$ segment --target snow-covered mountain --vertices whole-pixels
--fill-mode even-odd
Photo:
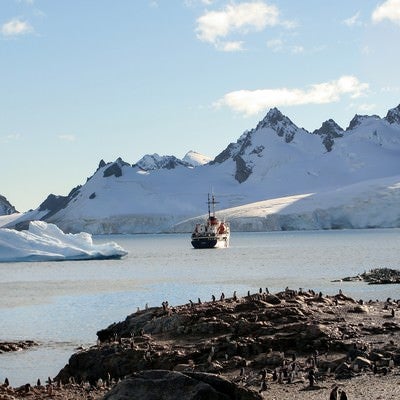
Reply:
[[[8,200],[4,196],[0,195],[0,216],[3,215],[9,215],[14,213],[17,212],[14,206],[12,206]]]
[[[213,160],[212,159],[212,158],[191,150],[184,156],[183,161],[188,163],[193,166],[198,166],[206,164]]]
[[[140,160],[132,166],[138,167],[145,171],[149,171],[163,169],[174,169],[180,166],[189,167],[193,165],[185,161],[179,159],[174,156],[160,156],[156,153],[152,155],[146,155]],[[119,158],[120,163],[123,162]]]
[[[84,231],[97,234],[105,233],[165,232],[190,230],[192,218],[205,213],[207,193],[213,190],[219,202],[218,207],[234,229],[247,230],[357,228],[378,227],[400,227],[400,105],[387,113],[386,117],[356,115],[345,130],[332,120],[325,121],[314,133],[298,127],[274,107],[254,129],[244,132],[235,143],[231,143],[212,162],[191,152],[182,160],[170,156],[148,155],[132,165],[120,159],[110,163],[101,162],[93,176],[83,185],[75,188],[66,197],[51,195],[38,208],[23,218],[41,218],[71,232]],[[193,159],[201,160],[197,166]]]

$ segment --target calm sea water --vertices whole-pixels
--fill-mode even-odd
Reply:
[[[399,268],[400,229],[385,230],[247,233],[232,233],[230,249],[193,250],[188,235],[138,235],[97,237],[96,242],[116,241],[130,253],[121,260],[26,263],[0,263],[0,340],[34,339],[41,345],[31,350],[0,355],[0,383],[7,377],[13,386],[55,376],[78,346],[90,346],[96,342],[96,331],[123,319],[139,307],[159,305],[166,299],[171,306],[198,300],[210,300],[213,293],[217,298],[223,292],[230,297],[235,289],[239,295],[246,295],[248,290],[255,292],[261,287],[268,287],[271,292],[282,291],[285,287],[311,289],[334,295],[340,290],[358,299],[400,298],[400,285],[368,285],[358,282],[333,283],[332,280],[354,275],[376,267]]]

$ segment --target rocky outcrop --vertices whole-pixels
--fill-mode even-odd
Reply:
[[[393,269],[387,268],[376,268],[367,272],[367,271],[359,275],[346,277],[339,280],[338,281],[350,282],[355,281],[363,281],[368,282],[368,284],[400,284],[400,270]]]
[[[40,219],[45,220],[56,214],[58,212],[66,207],[79,193],[82,186],[80,185],[70,191],[70,193],[66,196],[59,196],[52,194],[49,195],[44,202],[41,203],[38,210],[40,212],[47,211],[47,214]]]
[[[364,280],[370,284],[391,284],[395,283],[400,284],[400,270],[398,270],[387,268],[376,268],[378,269],[373,269],[368,272],[363,273],[361,276]]]
[[[400,103],[398,106],[394,108],[389,110],[385,118],[390,124],[395,124],[393,123],[400,124]]]
[[[235,179],[240,183],[246,181],[251,174],[252,170],[240,156],[236,156],[235,159],[236,164],[236,168]]]
[[[322,137],[322,141],[325,147],[328,152],[332,151],[333,146],[336,138],[343,137],[343,130],[334,120],[330,119],[322,124],[321,128],[317,129],[312,133]]]
[[[161,169],[165,169],[169,170],[174,169],[179,166],[188,167],[192,166],[192,164],[188,162],[181,160],[174,156],[160,156],[156,153],[150,155],[146,155],[136,163],[132,167],[137,167],[145,171],[151,171]]]
[[[4,196],[0,195],[0,215],[9,215],[14,213],[17,212],[14,206],[11,205],[8,200]]]
[[[345,358],[352,357],[354,348],[361,349],[355,354],[371,361],[380,353],[382,360],[390,356],[396,363],[400,363],[400,353],[399,342],[394,344],[392,350],[363,346],[369,341],[371,335],[379,335],[381,343],[390,343],[392,333],[400,330],[400,326],[393,310],[399,308],[396,302],[386,309],[379,303],[371,302],[362,304],[342,294],[327,296],[311,291],[296,291],[288,289],[275,295],[265,293],[249,294],[241,299],[235,295],[228,299],[221,295],[220,301],[200,302],[173,307],[164,302],[162,307],[155,307],[129,315],[124,321],[113,324],[97,333],[98,341],[97,345],[73,355],[66,366],[61,370],[56,379],[67,382],[72,378],[78,381],[96,382],[100,378],[104,380],[108,377],[119,379],[139,371],[159,369],[163,370],[185,372],[219,373],[223,376],[237,375],[240,368],[250,368],[254,371],[264,368],[278,368],[295,354],[305,360],[315,353],[322,354],[331,353]],[[304,360],[299,366],[306,368]],[[387,335],[388,341],[382,340]]]
[[[286,143],[290,143],[294,138],[297,132],[301,131],[288,117],[284,115],[276,108],[271,108],[264,119],[257,124],[256,130],[266,128],[270,128],[276,132],[278,136],[283,137]]]
[[[380,120],[380,117],[376,115],[370,115],[372,116],[366,115],[360,115],[356,114],[350,122],[348,128],[347,126],[346,131],[352,130],[354,129],[363,123],[364,121],[369,120]]]
[[[0,354],[3,353],[13,352],[16,351],[25,350],[38,345],[37,343],[31,340],[20,340],[22,341],[4,342],[0,342]]]
[[[262,396],[251,390],[240,387],[225,379],[216,375],[200,373],[182,373],[173,371],[157,370],[152,370],[136,373],[115,386],[111,391],[106,394],[103,400],[124,400],[130,398],[145,400],[157,399],[172,400],[178,399],[193,400],[261,400]]]
[[[117,160],[109,165],[104,169],[103,173],[103,177],[106,178],[112,176],[119,178],[118,177],[122,176],[122,167],[126,166],[130,166],[130,164],[125,162],[120,158],[117,159]]]

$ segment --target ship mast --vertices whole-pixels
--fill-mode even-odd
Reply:
[[[210,201],[210,193],[208,193],[208,211],[209,219],[211,216],[211,212],[210,205],[212,205],[212,216],[215,217],[215,204],[219,203],[215,201],[215,197],[213,193],[212,192],[211,199]]]

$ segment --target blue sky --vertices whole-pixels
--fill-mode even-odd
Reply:
[[[277,107],[299,126],[313,131],[331,117],[345,129],[355,113],[385,115],[387,110],[400,104],[400,80],[398,70],[400,63],[400,0],[338,0],[334,2],[319,0],[248,0],[244,1],[216,0],[0,0],[0,163],[2,172],[0,193],[21,211],[37,207],[49,193],[64,195],[94,172],[100,160],[112,161],[119,157],[132,164],[146,154],[174,155],[182,158],[189,149],[214,157],[246,130],[253,128],[271,107]]]

